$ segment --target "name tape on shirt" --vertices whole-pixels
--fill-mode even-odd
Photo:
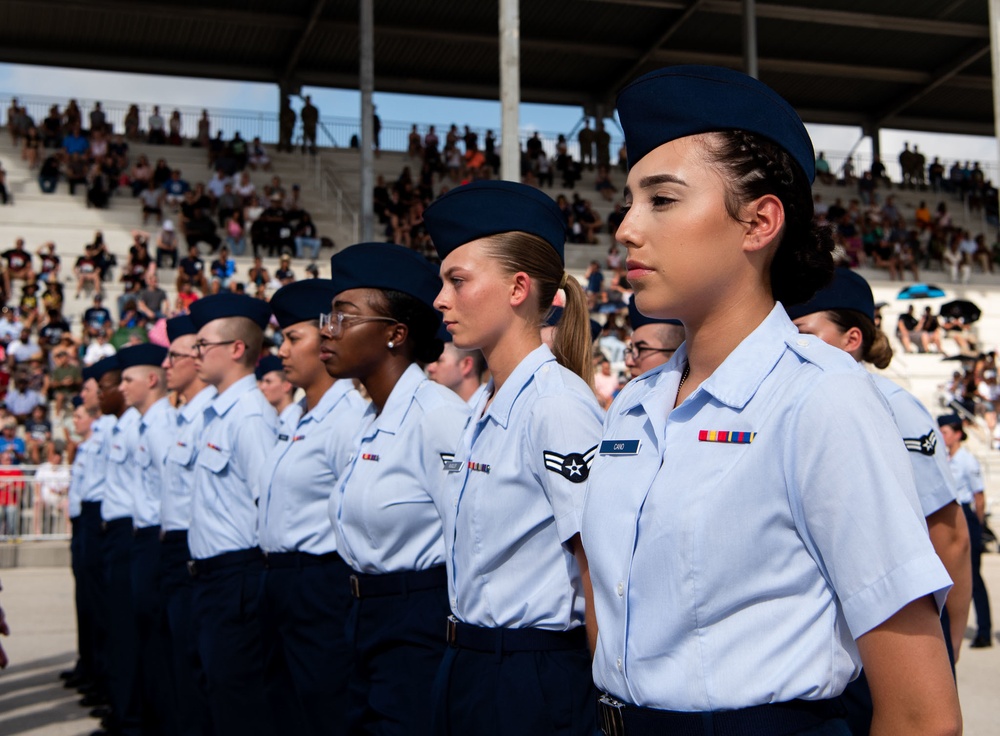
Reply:
[[[928,433],[920,437],[914,438],[904,438],[904,444],[907,450],[911,452],[915,452],[927,456],[932,456],[936,453],[937,438],[937,434],[932,428]]]
[[[749,444],[753,442],[756,436],[756,432],[713,430],[700,430],[698,438],[700,442],[705,442],[735,444]]]
[[[640,447],[640,440],[605,440],[601,442],[599,451],[601,455],[637,455]]]
[[[551,451],[544,451],[543,456],[546,468],[551,471],[561,475],[568,480],[575,483],[581,483],[587,480],[590,468],[599,446],[596,445],[582,453],[571,453],[564,455]]]

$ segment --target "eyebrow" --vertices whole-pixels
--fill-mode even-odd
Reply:
[[[684,180],[672,174],[664,173],[641,178],[638,184],[638,189],[644,189],[666,183],[684,186],[688,186]],[[626,198],[632,194],[630,187],[626,185],[623,191]]]
[[[339,311],[343,309],[343,307],[354,307],[355,309],[359,308],[353,302],[337,300],[332,303],[333,310]]]

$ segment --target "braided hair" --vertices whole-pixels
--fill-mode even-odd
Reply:
[[[725,205],[728,213],[735,221],[741,221],[744,206],[765,195],[777,196],[784,208],[785,222],[780,242],[770,265],[770,281],[773,297],[787,306],[806,302],[831,281],[834,271],[833,253],[834,243],[830,228],[815,224],[811,187],[803,170],[787,151],[764,137],[740,129],[712,134],[708,137],[708,152],[713,162],[722,168],[726,184]]]

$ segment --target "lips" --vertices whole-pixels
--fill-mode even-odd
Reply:
[[[626,260],[627,277],[630,282],[634,279],[640,278],[652,272],[652,268],[638,261],[630,260]]]

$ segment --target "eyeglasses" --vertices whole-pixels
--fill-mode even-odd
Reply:
[[[669,354],[670,353],[676,352],[676,349],[662,348],[657,348],[642,344],[636,345],[631,342],[626,342],[625,353],[635,361],[641,360],[643,352],[653,352]]]
[[[219,341],[212,342],[200,341],[194,343],[193,347],[195,352],[195,356],[200,359],[203,358],[208,349],[213,347],[231,344],[239,341],[235,340]]]
[[[195,358],[198,356],[194,353],[181,353],[170,351],[167,355],[167,361],[170,366],[174,366],[177,361],[184,358]]]
[[[330,313],[321,313],[319,316],[319,328],[321,333],[326,333],[329,337],[334,338],[339,337],[347,327],[375,321],[383,321],[397,324],[397,320],[389,317],[352,315],[337,311]]]

